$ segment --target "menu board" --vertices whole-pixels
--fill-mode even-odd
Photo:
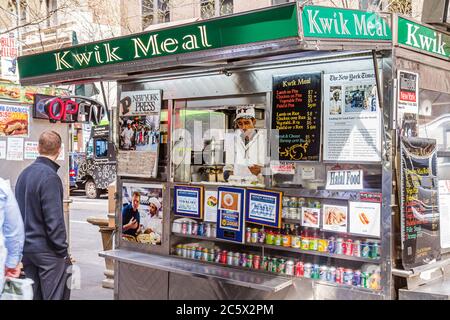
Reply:
[[[272,129],[275,129],[275,136],[279,143],[278,160],[285,161],[320,161],[320,155],[321,109],[321,73],[312,73],[310,74],[273,76],[273,94]]]
[[[402,244],[402,255],[403,265],[405,269],[409,269],[426,264],[434,260],[440,260],[440,225],[439,202],[439,194],[437,174],[437,163],[436,140],[432,139],[414,138],[401,137],[401,222]]]

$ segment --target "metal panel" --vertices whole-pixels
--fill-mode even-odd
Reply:
[[[118,284],[118,295],[117,299],[122,300],[166,300],[168,296],[169,276],[168,272],[147,268],[133,264],[123,263],[118,262],[119,275],[115,280]]]

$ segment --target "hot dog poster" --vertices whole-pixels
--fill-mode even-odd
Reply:
[[[349,202],[349,213],[350,219],[349,223],[350,233],[359,234],[377,237],[380,237],[380,224],[381,206],[379,203],[361,202]]]
[[[0,104],[0,136],[29,137],[29,107],[20,106],[6,105]]]
[[[320,226],[320,216],[321,210],[318,208],[312,208],[302,207],[302,226],[308,227],[319,228]]]
[[[348,219],[348,211],[346,206],[324,205],[323,208],[323,230],[338,232],[347,233]]]

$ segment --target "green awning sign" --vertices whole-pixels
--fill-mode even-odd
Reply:
[[[388,41],[392,39],[392,33],[387,21],[375,12],[370,12],[315,6],[304,6],[302,13],[302,20],[303,34],[305,38],[351,39],[372,40],[384,40]]]
[[[435,30],[426,26],[416,23],[404,18],[400,17],[398,19],[398,44],[403,45],[416,50],[423,51],[450,59],[450,35]]]
[[[115,64],[119,64],[157,57],[207,50],[288,38],[298,37],[297,7],[293,4],[288,6],[277,7],[250,13],[203,21],[191,24],[142,33],[83,45],[79,45],[54,51],[33,55],[18,57],[20,79],[53,74],[60,72],[70,71]]]

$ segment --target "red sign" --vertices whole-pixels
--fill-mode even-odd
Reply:
[[[14,37],[15,36],[4,36],[0,38],[1,57],[5,57],[16,58],[18,54],[17,49],[16,41]]]

